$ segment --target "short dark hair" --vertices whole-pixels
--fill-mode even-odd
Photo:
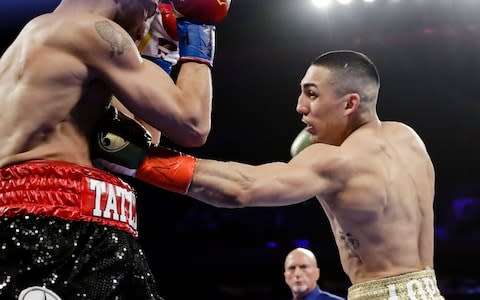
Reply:
[[[332,84],[336,86],[336,92],[339,96],[348,93],[355,92],[361,95],[362,101],[368,102],[377,100],[380,83],[380,79],[379,74],[375,65],[365,54],[349,50],[339,50],[325,53],[315,58],[311,65],[324,66],[332,72],[331,81],[332,79]]]

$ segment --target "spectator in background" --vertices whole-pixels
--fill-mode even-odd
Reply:
[[[329,293],[320,289],[317,283],[320,276],[320,270],[317,264],[316,257],[310,250],[303,248],[296,248],[287,255],[284,266],[285,270],[284,274],[286,283],[290,289],[294,300],[332,300],[330,299],[340,300],[344,298]]]

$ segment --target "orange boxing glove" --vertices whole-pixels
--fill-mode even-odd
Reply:
[[[175,192],[185,194],[188,190],[192,178],[196,163],[196,158],[171,149],[152,145],[151,140],[151,136],[147,130],[140,124],[121,113],[113,105],[107,112],[104,118],[97,126],[91,140],[91,157],[92,161],[96,167],[119,174],[137,178],[145,182],[164,189]]]
[[[135,177],[138,179],[155,186],[174,192],[182,194],[186,194],[190,185],[196,164],[196,158],[168,148],[162,147],[154,147],[150,148],[146,157],[136,170]]]

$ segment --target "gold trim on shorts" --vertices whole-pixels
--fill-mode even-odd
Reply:
[[[434,270],[430,269],[408,273],[376,280],[369,281],[353,285],[348,290],[348,300],[426,300],[444,300],[444,297],[442,297],[438,288]]]

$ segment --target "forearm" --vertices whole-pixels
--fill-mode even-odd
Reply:
[[[233,162],[224,162],[209,160],[198,160],[195,168],[194,175],[187,194],[188,195],[205,203],[218,207],[224,207],[233,208],[246,206],[252,200],[248,192],[252,190],[255,179],[248,175],[252,169],[252,166]]]
[[[231,208],[242,207],[265,207],[289,205],[303,201],[311,197],[311,191],[300,188],[303,176],[296,176],[297,173],[285,163],[279,162],[268,163],[256,166],[234,162],[223,162],[211,160],[197,160],[192,180],[187,193],[190,196],[203,202],[214,206]],[[304,196],[305,191],[310,194],[308,198]]]
[[[205,141],[211,127],[211,113],[213,92],[212,89],[211,70],[207,65],[193,62],[187,62],[182,64],[176,82],[177,87],[182,91],[183,108],[185,115],[190,116],[193,125],[199,133],[205,137]]]
[[[177,20],[178,12],[173,7],[171,2],[163,1],[158,4],[158,13],[149,20],[149,27],[148,31],[138,45],[143,57],[153,62],[162,68],[169,75],[173,66],[180,62],[179,72],[176,79],[176,88],[162,87],[157,84],[156,92],[169,99],[163,100],[171,105],[171,113],[165,113],[167,126],[157,127],[156,119],[149,123],[162,130],[174,143],[186,147],[196,147],[204,144],[210,131],[211,121],[212,82],[210,69],[213,65],[215,43],[215,26],[191,21],[187,16]],[[188,7],[197,3],[188,1],[182,4]],[[202,13],[202,9],[193,13],[192,18]],[[169,88],[172,93],[168,93]]]

